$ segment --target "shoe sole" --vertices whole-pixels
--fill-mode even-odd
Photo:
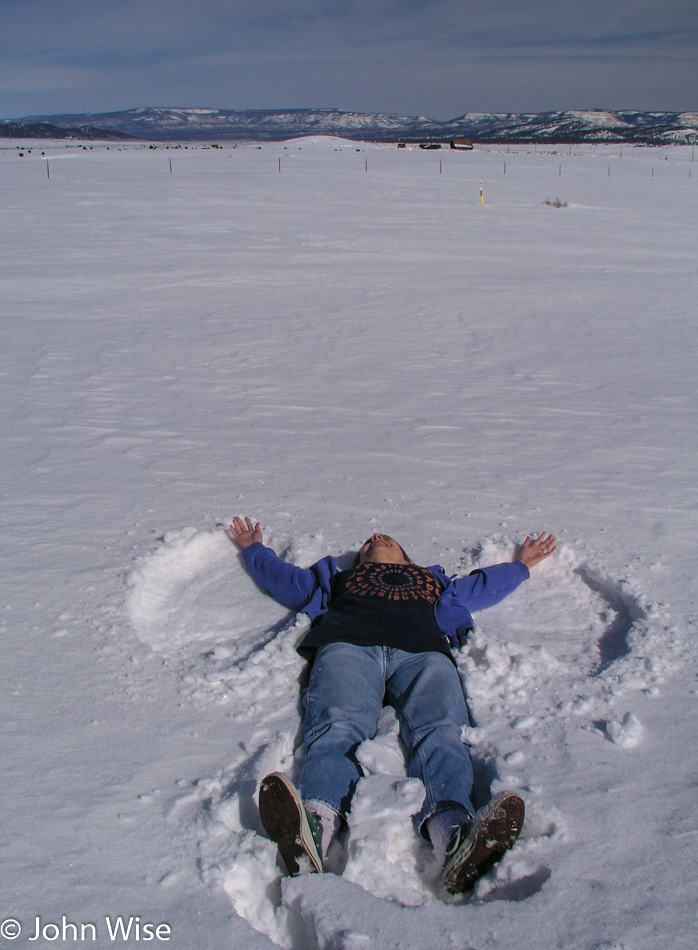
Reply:
[[[304,807],[298,792],[291,782],[281,773],[272,773],[263,780],[259,795],[259,808],[261,820],[268,835],[277,845],[279,852],[290,875],[298,875],[300,868],[299,861],[305,857],[309,860],[311,872],[321,873],[323,869],[322,860],[317,850]]]
[[[525,810],[524,801],[515,793],[505,792],[497,796],[478,813],[470,833],[443,876],[443,886],[451,894],[462,893],[471,889],[479,878],[488,871],[517,840],[523,825]]]

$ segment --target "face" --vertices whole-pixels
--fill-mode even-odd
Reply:
[[[375,533],[362,545],[359,551],[359,563],[369,562],[374,563],[389,563],[400,564],[407,563],[401,547],[394,539],[385,534]]]

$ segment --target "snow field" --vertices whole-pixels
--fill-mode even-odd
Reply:
[[[507,947],[653,950],[659,941],[692,948],[695,918],[689,867],[695,853],[695,674],[695,397],[696,201],[689,149],[484,150],[456,156],[316,140],[236,149],[51,148],[44,157],[0,149],[0,175],[5,221],[0,334],[3,442],[7,446],[3,516],[6,784],[1,805],[14,832],[6,838],[7,893],[18,918],[40,912],[98,914],[110,901],[175,920],[173,945],[317,948]],[[334,874],[283,879],[255,808],[259,780],[275,768],[296,776],[300,764],[299,701],[305,666],[293,649],[305,626],[255,589],[224,529],[235,513],[260,517],[269,544],[305,566],[328,553],[346,556],[373,530],[389,530],[417,561],[461,572],[509,558],[524,535],[546,527],[558,536],[561,550],[506,602],[476,616],[477,628],[459,659],[474,723],[465,736],[476,765],[478,805],[503,787],[519,788],[527,801],[526,825],[518,846],[464,898],[444,895],[427,846],[416,840],[409,818],[419,804],[419,784],[405,778],[391,710],[360,754],[366,772],[353,805],[350,836],[333,857]],[[569,207],[545,206],[558,195]]]

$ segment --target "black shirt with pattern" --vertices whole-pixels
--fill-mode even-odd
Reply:
[[[319,646],[332,642],[346,642],[358,645],[395,647],[409,652],[437,651],[451,656],[447,638],[434,619],[434,605],[443,591],[442,584],[436,576],[426,568],[413,564],[368,563],[337,573],[332,580],[331,599],[328,611],[317,619],[298,648],[303,655],[311,657]]]

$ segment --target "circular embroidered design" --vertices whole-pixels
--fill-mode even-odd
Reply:
[[[375,597],[397,601],[425,600],[434,604],[441,594],[440,586],[434,575],[427,569],[414,565],[374,564],[369,563],[357,566],[347,580],[345,589],[347,593],[367,597]]]

